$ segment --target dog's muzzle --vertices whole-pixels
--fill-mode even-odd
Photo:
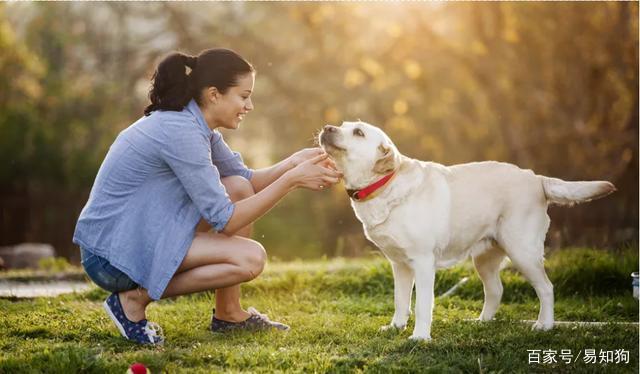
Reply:
[[[333,140],[333,136],[329,133],[325,131],[321,131],[319,139],[320,139],[320,144],[321,146],[332,145]]]
[[[335,126],[326,125],[323,130],[320,134],[319,141],[320,139],[320,144],[329,154],[331,150],[345,151],[345,149],[340,147],[335,144],[338,130]]]

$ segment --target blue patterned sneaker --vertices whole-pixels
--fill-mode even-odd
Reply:
[[[240,322],[231,322],[218,319],[215,316],[215,310],[214,308],[210,327],[210,331],[218,333],[225,333],[242,330],[250,331],[269,330],[274,330],[287,331],[291,328],[287,325],[279,322],[271,321],[266,314],[259,313],[255,308],[251,307],[247,310],[251,315],[247,320]]]
[[[162,330],[158,324],[150,322],[145,319],[138,322],[131,322],[126,316],[117,293],[113,293],[104,301],[103,306],[107,313],[123,336],[129,340],[141,344],[163,345],[164,341]]]

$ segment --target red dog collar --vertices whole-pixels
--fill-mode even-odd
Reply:
[[[392,172],[372,184],[361,189],[348,189],[346,190],[349,197],[357,201],[363,201],[374,196],[371,196],[378,190],[389,182],[395,174],[395,172]]]

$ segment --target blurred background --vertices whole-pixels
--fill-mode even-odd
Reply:
[[[605,179],[614,183],[619,191],[605,199],[572,208],[549,208],[552,221],[547,247],[584,246],[610,249],[637,244],[638,234],[638,4],[629,2],[407,3],[146,3],[11,3],[0,3],[0,247],[13,247],[22,243],[46,243],[51,252],[77,265],[80,253],[71,240],[76,220],[86,201],[97,171],[115,135],[140,117],[148,101],[149,80],[159,59],[174,49],[192,54],[211,47],[232,47],[257,68],[253,110],[238,131],[224,133],[226,139],[252,169],[267,166],[302,148],[314,145],[314,136],[324,124],[361,119],[384,128],[404,155],[449,164],[486,160],[508,161],[541,174],[569,180]],[[323,193],[295,191],[256,224],[254,237],[263,243],[272,257],[284,259],[363,255],[375,249],[364,237],[343,189],[338,186]]]

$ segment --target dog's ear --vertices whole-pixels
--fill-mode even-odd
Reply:
[[[386,174],[396,169],[396,156],[393,148],[384,146],[383,144],[378,145],[378,150],[382,156],[375,163],[373,171],[378,174]]]

